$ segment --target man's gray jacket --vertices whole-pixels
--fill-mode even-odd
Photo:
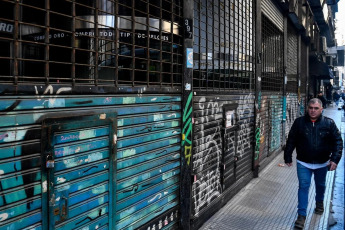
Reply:
[[[334,163],[338,164],[342,156],[343,142],[341,134],[333,120],[327,117],[321,115],[315,122],[311,122],[309,115],[305,115],[305,116],[297,118],[294,122],[289,133],[288,138],[284,152],[284,157],[285,163],[292,163],[292,153],[296,147],[297,157],[298,160],[308,163],[326,163],[329,159]]]

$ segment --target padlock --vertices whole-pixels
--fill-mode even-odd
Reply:
[[[46,164],[46,168],[54,168],[54,160],[52,156],[50,155],[47,156]]]

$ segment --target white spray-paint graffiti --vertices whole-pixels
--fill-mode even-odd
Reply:
[[[286,123],[285,134],[286,138],[287,138],[289,131],[294,121],[297,117],[298,114],[297,113],[298,106],[297,95],[288,94],[287,96],[286,117]]]
[[[254,116],[254,95],[250,94],[243,96],[231,96],[226,99],[219,97],[208,98],[204,97],[195,98],[197,102],[194,107],[196,116],[194,125],[198,125],[198,131],[194,132],[193,170],[196,175],[194,179],[193,190],[194,216],[197,216],[200,211],[209,205],[212,200],[221,195],[222,191],[221,176],[220,168],[222,164],[222,151],[223,147],[221,132],[223,124],[223,105],[228,104],[237,103],[238,105],[236,112],[238,117],[238,122],[239,128],[237,132],[237,139],[234,135],[228,137],[228,142],[233,143],[237,140],[237,148],[235,152],[237,157],[242,157],[250,147],[252,143]]]
[[[72,90],[72,88],[70,87],[62,87],[58,89],[53,97],[49,97],[48,102],[48,107],[54,107],[55,104],[60,104],[60,105],[65,103],[64,99],[57,99],[57,96],[63,92],[67,92]],[[39,93],[37,87],[38,86],[34,86],[37,100],[40,101],[45,98],[45,95],[52,95],[54,94],[54,90],[52,85],[49,85],[44,91],[42,95],[39,95]],[[42,87],[41,85],[40,87]]]
[[[196,177],[196,180],[193,185],[194,211],[195,215],[203,208],[201,207],[207,206],[212,200],[220,195],[222,191],[222,188],[220,182],[220,171],[221,149],[218,144],[220,136],[220,127],[215,124],[211,129],[213,133],[207,133],[203,130],[208,129],[203,126],[222,117],[222,115],[218,116],[214,116],[220,112],[220,110],[218,102],[211,101],[206,103],[206,98],[203,97],[199,99],[199,105],[198,109],[203,110],[202,113],[203,119],[196,119],[199,121],[195,123],[201,123],[201,129],[197,135],[202,137],[194,141],[198,144],[195,149],[196,154],[193,154],[193,170],[198,169],[196,170],[200,171],[204,170],[204,165],[206,168],[208,161],[216,159],[215,162],[216,167],[211,167],[212,169],[208,170],[198,177]]]
[[[260,159],[264,159],[268,154],[268,143],[269,137],[268,139],[269,134],[269,130],[268,125],[269,127],[269,120],[268,104],[267,96],[263,96],[262,99],[260,115]]]
[[[250,148],[250,147],[252,140],[252,136],[254,132],[252,125],[254,121],[251,117],[255,116],[254,115],[254,106],[253,108],[254,95],[250,94],[249,95],[243,96],[240,97],[239,104],[237,111],[239,115],[239,125],[238,138],[236,154],[237,157],[241,158],[244,156],[246,149]]]
[[[218,170],[213,170],[215,171],[210,170],[204,175],[195,182],[193,186],[194,188],[193,195],[194,199],[195,211],[194,209],[195,214],[199,213],[200,209],[205,206],[209,204],[212,200],[220,195],[222,191],[221,189],[220,182],[220,171]]]

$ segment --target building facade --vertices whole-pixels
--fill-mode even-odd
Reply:
[[[318,26],[311,1],[235,0],[54,0],[31,1],[0,0],[0,229],[65,229],[84,228],[107,229],[197,229],[252,179],[275,157],[280,154],[293,121],[299,116],[304,114],[308,93],[313,93],[312,86],[319,76],[309,75],[310,57],[322,34],[329,26]],[[323,5],[332,11],[333,2],[324,0]],[[327,32],[326,41],[333,35]]]

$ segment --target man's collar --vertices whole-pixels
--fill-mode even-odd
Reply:
[[[305,116],[307,120],[311,121],[312,122],[313,122],[308,113],[305,115]],[[316,122],[320,120],[321,120],[321,119],[323,115],[322,114],[315,120],[313,121]]]

